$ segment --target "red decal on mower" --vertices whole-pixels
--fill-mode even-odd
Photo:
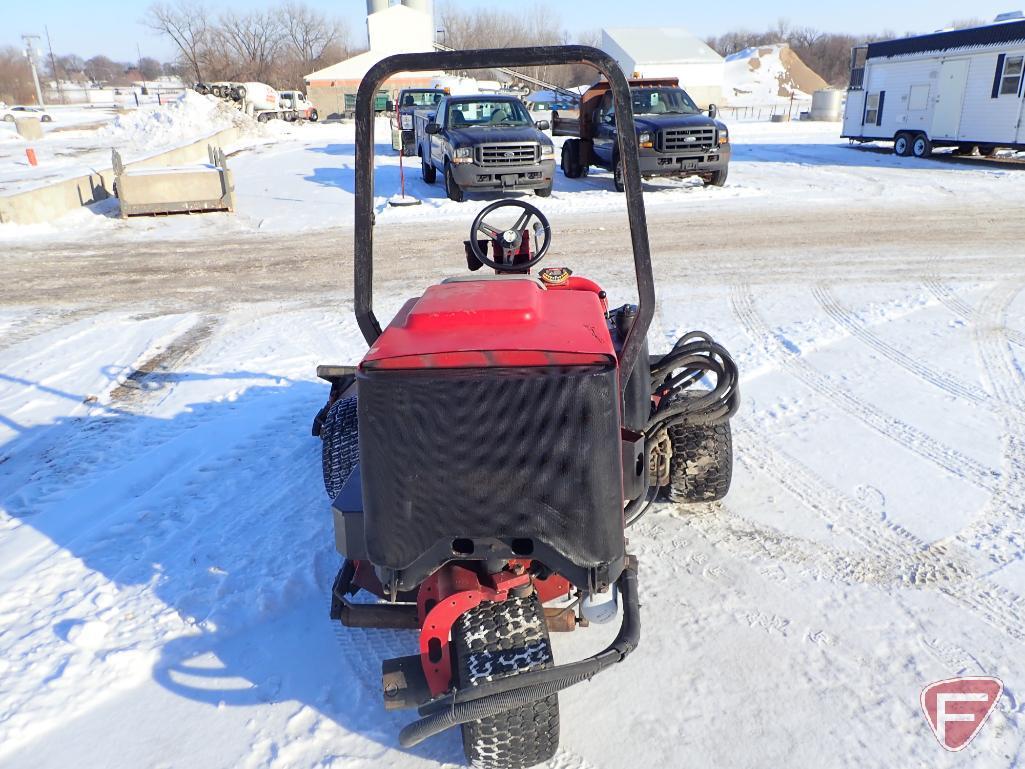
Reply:
[[[1002,693],[1003,685],[999,679],[992,677],[960,677],[935,682],[924,688],[920,698],[922,708],[930,727],[941,746],[946,750],[956,752],[964,749],[974,739],[993,710]]]

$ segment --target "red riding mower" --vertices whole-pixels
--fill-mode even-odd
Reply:
[[[666,356],[649,357],[646,340],[655,300],[629,87],[615,61],[595,48],[573,46],[395,55],[372,67],[358,90],[356,118],[355,313],[370,349],[357,367],[321,366],[317,373],[332,384],[329,400],[313,424],[322,441],[324,480],[333,504],[336,544],[345,561],[334,584],[331,617],[348,626],[419,630],[419,654],[383,662],[384,707],[418,707],[421,718],[400,731],[400,744],[406,748],[455,725],[461,725],[466,756],[474,766],[517,769],[547,760],[558,749],[558,692],[623,660],[639,643],[637,560],[626,552],[625,529],[640,518],[660,493],[678,501],[718,500],[729,489],[732,453],[728,421],[738,406],[737,370],[728,353],[702,332],[685,335]],[[550,248],[553,230],[540,210],[518,199],[494,202],[478,214],[464,248],[471,274],[444,280],[406,303],[383,332],[372,310],[373,98],[388,75],[404,71],[474,69],[579,62],[591,63],[609,79],[616,104],[639,303],[610,310],[601,286],[560,266],[531,273]],[[548,633],[615,618],[622,603],[622,628],[606,650],[580,661],[555,666]],[[515,208],[512,224],[492,224],[497,211]],[[378,597],[374,604],[350,601],[360,589]]]

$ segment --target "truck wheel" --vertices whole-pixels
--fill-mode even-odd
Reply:
[[[359,459],[357,407],[357,396],[351,396],[334,402],[328,410],[321,427],[323,480],[328,496],[333,500],[341,490]]]
[[[560,165],[564,175],[568,178],[574,179],[579,178],[585,175],[585,170],[580,162],[579,151],[579,140],[575,139],[569,139],[564,144],[562,148],[561,159]]]
[[[464,193],[455,180],[452,171],[450,162],[446,162],[445,169],[445,190],[449,199],[455,202],[463,202],[464,198]]]
[[[712,173],[709,179],[705,183],[706,186],[712,186],[721,187],[725,185],[728,175],[728,168],[723,168],[725,169],[718,170]]]
[[[538,197],[542,197],[546,198],[551,196],[553,189],[553,184],[555,183],[551,183],[544,187],[535,189],[535,193]]]
[[[906,157],[911,154],[911,139],[907,133],[902,132],[897,134],[894,141],[894,152],[897,156]]]
[[[236,100],[240,101],[245,99],[247,95],[247,89],[243,86],[238,86],[235,90],[233,95]]]
[[[622,162],[617,158],[614,162],[613,178],[615,190],[618,192],[625,192],[625,186],[622,167]]]
[[[430,162],[422,154],[421,158],[422,168],[422,177],[425,182],[433,185],[436,180],[436,170]]]
[[[460,688],[473,685],[475,681],[500,678],[521,672],[552,667],[553,657],[541,602],[536,595],[522,598],[512,597],[501,603],[486,602],[460,616],[452,629],[456,674]],[[553,694],[545,699],[487,718],[461,725],[464,751],[470,765],[482,769],[522,769],[547,761],[555,755],[559,740],[559,719],[558,696]]]
[[[914,137],[912,144],[912,154],[917,158],[928,158],[932,153],[932,146],[931,142],[925,134],[919,134]]]
[[[723,499],[731,486],[733,459],[732,436],[729,422],[717,425],[699,426],[680,425],[669,427],[668,432],[673,452],[670,462],[670,484],[665,488],[667,498],[674,502],[707,502]],[[700,393],[684,393],[677,397],[700,397]]]
[[[994,145],[979,145],[979,151],[981,155],[991,158],[997,155],[998,148]]]
[[[310,111],[308,119],[311,122],[317,122],[319,119],[319,115],[316,109]]]

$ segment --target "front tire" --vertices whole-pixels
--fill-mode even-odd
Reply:
[[[437,170],[429,160],[425,155],[421,155],[422,177],[425,183],[433,185],[436,181]]]
[[[581,178],[586,175],[586,168],[580,163],[579,148],[580,141],[576,139],[569,139],[563,145],[561,155],[561,166],[564,176],[571,179]]]
[[[337,400],[328,410],[321,428],[320,436],[322,440],[322,467],[325,490],[333,501],[340,491],[359,460],[357,405],[357,395]]]
[[[551,196],[553,189],[553,183],[551,183],[545,187],[535,189],[535,194],[539,197],[547,198]]]
[[[445,187],[446,193],[449,199],[455,202],[463,202],[464,198],[464,193],[455,180],[450,162],[446,162],[445,171]]]
[[[319,119],[319,113],[315,109],[310,112],[309,118],[308,118],[310,122],[317,122]]]
[[[669,427],[668,432],[673,452],[670,461],[670,482],[666,489],[666,496],[670,501],[688,503],[717,501],[725,497],[731,485],[733,462],[732,434],[729,421],[720,424],[695,426],[679,425]],[[701,397],[701,393],[684,393],[677,397]]]
[[[912,141],[912,153],[914,157],[922,159],[930,157],[932,153],[932,144],[928,137],[924,134],[917,134]]]
[[[552,667],[554,661],[542,605],[536,594],[526,597],[511,596],[502,603],[486,602],[460,616],[452,630],[456,674],[460,688],[471,686],[477,681],[506,677],[521,672]],[[554,756],[559,744],[559,719],[558,696],[553,694],[545,699],[490,717],[461,725],[464,751],[469,764],[480,769],[524,769],[546,761]]]
[[[622,161],[617,158],[614,163],[613,175],[614,187],[617,192],[625,192],[625,184],[623,174]]]
[[[718,170],[712,173],[708,181],[705,182],[705,186],[712,186],[721,187],[725,185],[728,175],[728,168],[723,168],[725,169]]]
[[[996,156],[998,152],[998,148],[994,145],[980,145],[979,150],[980,154],[988,158],[992,158]]]

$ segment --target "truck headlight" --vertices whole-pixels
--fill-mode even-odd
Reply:
[[[541,144],[541,158],[550,157],[554,157],[554,146],[547,144]]]
[[[653,135],[649,132],[643,132],[638,135],[639,147],[649,149],[653,148]]]
[[[402,114],[401,117],[401,126],[403,130],[411,130],[413,127],[413,119],[411,114]]]
[[[460,148],[456,148],[453,154],[452,163],[459,164],[471,163],[473,159],[473,149],[470,147],[464,147]]]
[[[729,134],[727,129],[720,129],[718,137],[718,144],[721,145],[725,144],[729,142]]]

